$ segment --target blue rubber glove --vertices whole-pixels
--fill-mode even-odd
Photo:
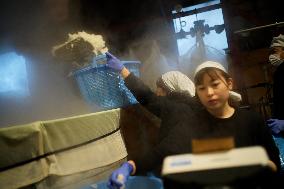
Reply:
[[[113,189],[119,189],[126,185],[125,184],[129,176],[133,170],[133,166],[130,163],[126,162],[124,163],[123,163],[121,167],[117,169],[113,172],[112,173],[108,181],[108,188]]]
[[[282,131],[284,131],[284,120],[274,119],[270,119],[266,121],[268,122],[267,123],[273,134],[278,134]]]
[[[121,71],[124,67],[123,63],[117,58],[115,56],[108,52],[106,52],[106,56],[107,60],[106,66],[107,66],[117,71],[121,72]]]

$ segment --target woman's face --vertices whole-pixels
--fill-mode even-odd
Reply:
[[[232,88],[232,81],[233,80],[229,79],[226,81],[219,71],[216,71],[216,76],[212,77],[213,76],[210,77],[206,72],[204,75],[202,84],[196,86],[196,88],[197,94],[201,102],[206,108],[208,111],[220,110],[225,107],[228,103],[229,96],[229,92]]]
[[[279,56],[281,60],[282,59],[283,61],[284,57],[284,48],[282,47],[273,47],[272,52],[271,50],[270,54],[275,54]]]
[[[157,87],[156,90],[156,95],[159,96],[166,96],[167,95],[166,91],[162,88],[161,87]]]

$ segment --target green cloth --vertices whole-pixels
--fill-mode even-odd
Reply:
[[[0,168],[2,168],[37,157],[41,155],[78,145],[85,143],[85,145],[76,148],[50,155],[37,161],[33,161],[17,167],[0,172],[0,186],[4,188],[16,188],[29,185],[40,181],[51,175],[59,175],[61,176],[70,175],[82,172],[110,166],[123,159],[128,155],[119,129],[120,109],[115,109],[84,115],[47,121],[42,121],[24,125],[8,127],[0,129]],[[93,142],[87,143],[92,140],[112,132],[115,132],[110,135]]]

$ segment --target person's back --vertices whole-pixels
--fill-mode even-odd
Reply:
[[[178,126],[179,128],[181,124],[187,124],[190,128],[191,122],[188,118],[193,114],[193,109],[199,109],[200,105],[193,96],[195,92],[194,84],[189,78],[180,72],[176,71],[171,71],[162,75],[157,81],[157,88],[160,93],[158,95],[151,91],[149,87],[145,85],[142,81],[133,74],[130,73],[125,79],[125,83],[141,105],[161,119],[161,124],[159,132],[159,140],[157,146],[155,146],[146,154],[141,154],[140,158],[135,159],[137,167],[137,172],[141,174],[147,171],[154,171],[155,175],[160,175],[160,173],[163,157],[170,152],[167,148],[169,143],[174,144],[176,140],[179,140],[179,136],[172,135]],[[174,152],[179,151],[179,147],[171,147]],[[169,134],[173,140],[169,141]]]
[[[281,35],[278,36],[273,38],[271,42],[270,49],[269,61],[276,69],[273,75],[273,101],[272,118],[267,120],[267,123],[272,133],[280,151],[281,159],[283,159],[284,157],[283,143],[284,119],[284,113],[283,109],[284,105],[284,89],[283,85],[284,81],[284,63],[283,65],[284,59],[284,35],[279,34]],[[283,161],[281,161],[282,165],[282,170],[281,170],[284,177],[284,165]]]
[[[271,51],[269,58],[270,63],[277,68],[273,75],[273,117],[276,119],[284,119],[284,113],[283,109],[284,105],[284,97],[283,99],[284,94],[284,90],[283,86],[284,80],[284,63],[283,65],[284,59],[284,35],[280,35],[278,36],[273,38],[272,42],[270,47]]]
[[[124,67],[118,59],[109,53],[106,53],[108,61],[107,66],[115,70],[119,71],[124,80],[125,84],[135,97],[139,103],[152,113],[161,119],[161,124],[159,134],[159,140],[157,146],[155,146],[146,154],[141,154],[141,158],[135,159],[136,165],[137,165],[136,172],[144,173],[147,171],[158,170],[158,175],[164,155],[164,150],[169,133],[181,123],[190,125],[190,122],[186,122],[185,118],[188,118],[192,113],[192,108],[201,105],[192,97],[195,93],[195,88],[193,82],[185,75],[178,71],[171,71],[164,74],[157,80],[157,89],[156,94],[137,77]]]
[[[274,106],[273,113],[273,117],[275,118],[284,120],[284,113],[283,109],[284,105],[284,89],[283,85],[284,81],[284,64],[280,64],[282,65],[279,65],[274,73],[273,78],[273,108]]]
[[[124,79],[126,85],[136,98],[140,104],[153,114],[160,118],[161,124],[159,134],[159,140],[160,140],[167,136],[168,132],[174,127],[179,120],[181,120],[185,112],[181,110],[181,106],[185,106],[179,104],[184,104],[188,105],[184,108],[193,109],[199,109],[200,105],[193,96],[195,95],[195,90],[193,82],[185,75],[178,71],[171,71],[164,74],[156,81],[157,89],[156,93],[152,92],[150,88],[144,84],[141,80],[131,73]]]

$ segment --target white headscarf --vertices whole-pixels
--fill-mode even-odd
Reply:
[[[189,95],[194,96],[195,96],[195,87],[193,82],[184,74],[178,71],[169,71],[161,76],[162,79],[167,88],[172,92],[187,92]]]
[[[211,61],[207,61],[203,63],[198,66],[195,71],[194,76],[195,77],[198,72],[203,69],[206,68],[210,67],[217,68],[225,72],[225,73],[229,73],[227,71],[220,63]],[[229,91],[230,99],[234,100],[232,101],[236,101],[238,102],[242,100],[242,96],[238,93],[233,91]]]
[[[276,37],[272,37],[274,38],[272,39],[270,48],[277,47],[284,47],[284,35],[280,34],[280,35]]]
[[[217,68],[225,72],[226,74],[227,72],[227,71],[220,63],[212,61],[208,61],[204,62],[197,67],[194,73],[194,78],[198,72],[204,68],[210,67]]]
[[[273,38],[271,42],[270,48],[277,47],[284,47],[284,35],[280,34],[279,36]],[[280,58],[280,54],[274,53],[276,54],[273,54],[269,55],[269,59],[270,63],[274,66],[278,66],[284,62],[284,60]]]

